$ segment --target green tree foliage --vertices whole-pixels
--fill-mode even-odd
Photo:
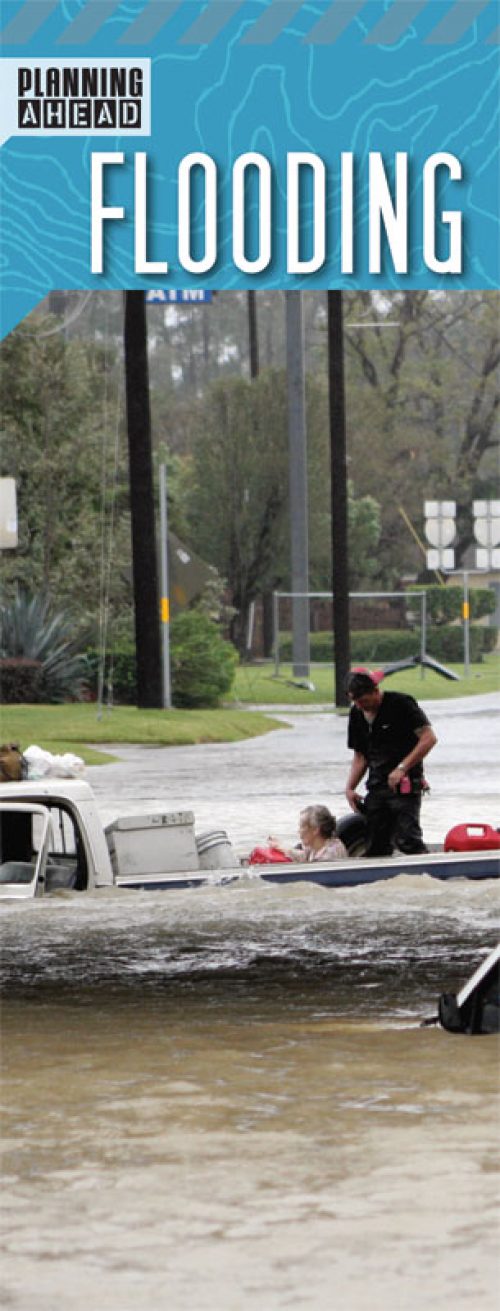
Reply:
[[[286,399],[282,380],[269,372],[251,383],[239,378],[215,384],[209,394],[193,454],[194,483],[189,518],[195,549],[227,578],[236,614],[232,622],[231,632],[238,645],[243,645],[249,604],[261,590],[276,586],[283,553],[287,495]]]
[[[249,604],[260,594],[276,588],[290,588],[288,488],[288,411],[285,373],[265,370],[252,382],[239,378],[217,383],[209,391],[192,458],[194,480],[188,514],[190,537],[199,553],[212,563],[227,580],[236,613],[231,624],[231,635],[241,651],[244,647]],[[329,467],[329,433],[327,397],[324,383],[309,376],[306,389],[309,479],[309,538],[311,590],[331,587],[331,501]],[[373,576],[380,528],[378,507],[372,496],[357,501],[350,483],[349,510],[352,570],[351,587],[361,587]]]
[[[147,309],[149,338],[149,364],[153,426],[171,451],[184,454],[192,450],[194,413],[208,386],[215,381],[250,376],[249,321],[248,293],[244,291],[216,292],[210,305],[171,305],[149,304]],[[285,337],[284,292],[261,289],[256,296],[259,367],[281,370],[285,367]],[[325,324],[326,298],[314,292],[303,294],[305,356],[307,368],[314,372],[318,344]],[[90,305],[84,315],[90,315]]]
[[[458,502],[458,566],[471,539],[471,500],[498,496],[498,292],[344,292],[349,491],[350,586],[353,591],[398,586],[402,575],[420,571],[424,559],[399,510],[404,509],[422,539],[424,499],[453,499]],[[6,596],[14,596],[18,585],[40,589],[80,620],[94,620],[93,641],[102,622],[103,579],[109,596],[108,644],[132,638],[128,462],[123,427],[122,294],[64,292],[51,295],[50,314],[36,312],[3,342],[0,388],[1,472],[17,479],[21,547],[4,555],[2,565]],[[220,292],[209,307],[148,307],[153,457],[168,464],[169,526],[227,579],[237,613],[231,630],[241,647],[250,601],[260,593],[290,586],[290,538],[288,518],[288,449],[283,292],[263,290],[256,295],[261,376],[250,384],[247,292]],[[327,377],[326,295],[313,290],[303,294],[308,429],[310,586],[317,591],[331,586],[330,464]]]
[[[455,499],[458,503],[457,565],[471,541],[471,499],[496,494],[494,489],[498,458],[498,426],[500,341],[497,292],[410,292],[385,293],[383,298],[364,291],[345,296],[348,442],[351,469],[355,471],[357,490],[373,494],[382,507],[382,530],[379,554],[380,571],[388,584],[410,567],[422,568],[422,559],[402,521],[401,506],[422,534],[424,499]]]
[[[348,482],[348,529],[349,551],[349,583],[351,591],[366,590],[373,586],[379,573],[379,565],[377,552],[381,531],[381,512],[379,503],[370,495],[355,497],[352,483]]]
[[[393,587],[404,573],[422,570],[425,561],[399,510],[404,509],[422,539],[424,499],[453,499],[458,501],[457,565],[472,541],[471,501],[476,497],[497,496],[499,384],[498,292],[378,292],[344,292],[348,467],[356,509],[350,509],[350,586],[358,589],[369,583]],[[177,400],[164,406],[166,433],[179,451],[195,451],[200,421],[195,411],[211,379],[248,375],[248,321],[246,292],[219,293],[212,306],[170,311],[172,322],[167,324],[163,307],[153,309],[160,325],[151,359],[154,411],[162,393],[161,377],[168,376]],[[304,328],[308,391],[311,587],[328,586],[331,577],[327,377],[326,296],[315,291],[303,293]],[[261,368],[282,372],[285,356],[284,306],[282,292],[260,291],[256,297]],[[380,523],[376,551],[360,552],[357,533],[371,513],[363,498],[370,496]],[[319,414],[324,438],[316,443]]]
[[[54,319],[33,315],[2,343],[0,383],[0,426],[2,433],[1,473],[17,479],[19,549],[4,554],[3,571],[5,594],[14,596],[18,587],[41,592],[85,625],[98,622],[102,582],[108,582],[112,605],[119,614],[130,608],[130,588],[120,566],[130,560],[127,464],[123,441],[120,452],[121,411],[113,358],[101,347],[66,338],[54,328]],[[110,534],[112,520],[114,562],[111,558]]]

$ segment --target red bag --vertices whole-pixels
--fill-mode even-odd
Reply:
[[[252,851],[249,857],[249,864],[264,865],[278,863],[293,863],[291,858],[278,848],[272,846],[266,847],[261,847],[257,846]]]

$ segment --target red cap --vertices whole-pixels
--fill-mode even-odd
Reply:
[[[384,672],[382,669],[372,670],[362,666],[353,666],[350,672],[360,673],[364,673],[372,680],[375,685],[377,685],[384,679]]]

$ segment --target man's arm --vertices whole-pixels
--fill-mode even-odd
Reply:
[[[362,753],[355,750],[346,786],[345,795],[351,808],[357,813],[362,799],[356,791],[357,786],[366,772],[368,765],[366,758]]]
[[[389,786],[392,790],[396,790],[405,774],[407,774],[411,768],[422,760],[427,755],[437,742],[437,738],[430,724],[414,730],[418,740],[414,748],[404,758],[399,764],[388,776],[388,782]]]

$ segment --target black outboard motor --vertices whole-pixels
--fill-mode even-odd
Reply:
[[[361,856],[365,855],[368,842],[368,826],[364,815],[361,811],[356,814],[352,812],[338,820],[336,826],[336,835],[341,839],[345,846],[349,856]]]
[[[444,1028],[452,1032],[460,1032],[469,1034],[494,1033],[500,1031],[500,943],[486,958],[470,978],[458,994],[445,993],[440,996],[438,1002],[438,1020]]]

